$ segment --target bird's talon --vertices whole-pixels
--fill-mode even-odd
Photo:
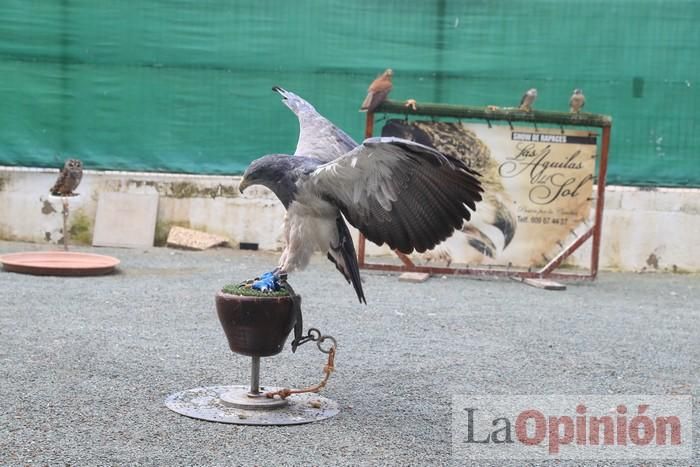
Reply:
[[[267,272],[256,278],[252,281],[251,288],[258,290],[262,292],[268,292],[277,291],[281,289],[279,270],[275,268],[275,270]]]

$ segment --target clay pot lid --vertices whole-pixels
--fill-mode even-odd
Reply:
[[[74,276],[83,276],[102,275],[112,273],[120,261],[114,257],[89,253],[57,251],[48,251],[44,252],[24,252],[7,254],[0,257],[0,261],[6,271],[28,274],[39,275]]]

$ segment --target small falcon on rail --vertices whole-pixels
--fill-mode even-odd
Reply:
[[[579,113],[582,108],[584,107],[585,103],[585,97],[581,89],[574,89],[569,101],[570,111],[572,113]]]
[[[392,81],[393,73],[393,69],[387,69],[371,83],[368,89],[368,93],[361,106],[360,112],[373,112],[388,96],[393,87]]]
[[[306,267],[314,251],[327,252],[329,258],[354,288],[360,302],[365,302],[354,245],[344,218],[363,233],[367,239],[407,254],[413,251],[424,252],[447,238],[470,218],[483,191],[476,172],[457,159],[415,142],[394,137],[370,138],[352,148],[353,140],[318,113],[303,99],[280,88],[273,89],[284,97],[285,104],[297,114],[300,122],[300,136],[295,156],[280,154],[267,155],[252,162],[247,169],[239,186],[241,192],[251,185],[264,185],[274,193],[287,210],[284,222],[284,238],[286,245],[274,274],[278,275]]]
[[[519,109],[529,112],[532,111],[534,103],[538,95],[536,88],[530,88],[522,97],[519,105]]]

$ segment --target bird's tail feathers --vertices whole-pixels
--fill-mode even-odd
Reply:
[[[367,112],[371,105],[373,99],[374,93],[370,91],[368,93],[361,106],[360,109],[361,112]]]
[[[337,228],[339,236],[339,244],[336,248],[332,247],[328,254],[328,259],[335,264],[336,268],[341,272],[348,282],[352,284],[360,303],[367,303],[364,294],[356,254],[351,235],[345,222],[341,216],[337,217]]]

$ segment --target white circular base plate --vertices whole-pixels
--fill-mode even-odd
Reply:
[[[313,393],[298,394],[289,396],[287,405],[275,408],[267,408],[244,409],[234,407],[221,400],[221,396],[227,393],[249,390],[248,386],[212,386],[191,389],[172,394],[165,399],[165,406],[178,413],[192,418],[222,423],[249,425],[290,425],[310,423],[326,419],[337,415],[340,411],[337,402]],[[282,388],[272,387],[261,387],[262,391],[276,391]]]

